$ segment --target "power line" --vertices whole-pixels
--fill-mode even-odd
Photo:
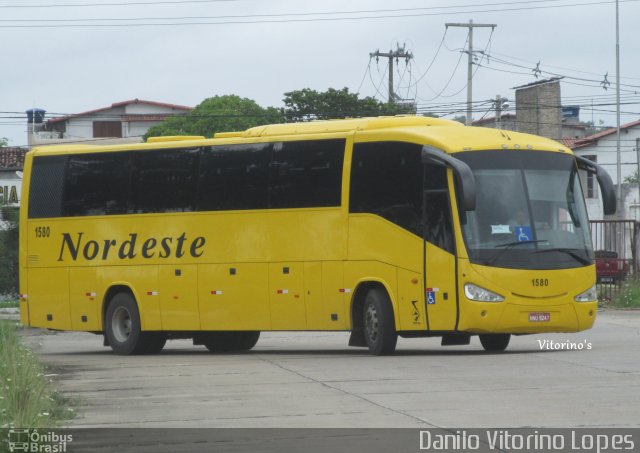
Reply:
[[[414,8],[411,13],[391,14],[380,14],[373,10],[359,12],[353,11],[326,13],[292,13],[277,15],[245,15],[237,16],[238,19],[248,19],[252,17],[262,17],[262,19],[252,20],[224,20],[212,22],[207,20],[219,18],[224,18],[224,16],[212,16],[204,21],[192,22],[124,23],[68,23],[71,19],[64,23],[27,25],[29,24],[5,25],[0,25],[0,28],[62,28],[103,27],[143,27],[176,26],[221,25],[229,25],[283,23],[296,23],[359,20],[404,18],[411,17],[438,16],[456,14],[471,14],[519,11],[600,5],[615,3],[614,1],[608,0],[556,5],[536,6],[525,6],[514,8],[508,8],[473,10],[460,10],[452,12],[420,12]],[[352,14],[375,14],[373,15],[358,16],[318,17],[278,19],[268,17],[289,17],[318,15],[319,14],[327,15]],[[130,20],[176,20],[176,18],[143,18],[121,19],[121,21]],[[510,2],[508,3],[495,3],[486,5],[492,6],[523,3],[530,4],[534,2]],[[96,6],[121,6],[125,4],[92,4]],[[452,7],[433,7],[430,9],[462,8],[461,7]],[[126,4],[150,5],[154,3],[146,2]],[[640,0],[620,0],[620,2],[636,2]],[[60,7],[80,6],[82,5],[56,5]],[[397,9],[389,11],[407,11],[411,9]],[[212,1],[240,1],[238,0],[208,0]],[[155,4],[167,4],[170,2],[158,2]],[[194,19],[204,19],[200,15]],[[183,20],[192,20],[190,17]],[[16,5],[11,7],[20,7]]]

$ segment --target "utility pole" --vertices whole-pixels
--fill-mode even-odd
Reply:
[[[624,203],[622,199],[621,160],[621,143],[620,134],[621,130],[620,119],[620,56],[619,33],[619,1],[616,0],[616,6],[615,10],[616,16],[616,123],[617,121],[616,129],[616,150],[617,184],[618,184],[617,189],[618,206],[624,207]],[[622,218],[624,218],[624,209],[622,209]]]
[[[395,59],[397,64],[400,58],[404,58],[406,63],[414,57],[410,52],[406,52],[404,44],[401,48],[398,43],[395,51],[390,50],[389,52],[380,52],[378,49],[374,52],[370,53],[370,58],[375,57],[377,62],[380,57],[384,57],[389,59],[389,68],[388,97],[388,103],[391,104],[395,103],[397,96],[394,92],[393,71],[393,60]]]
[[[445,27],[465,27],[469,29],[468,50],[468,71],[467,94],[467,110],[466,125],[471,125],[472,121],[472,80],[473,72],[472,68],[473,64],[473,29],[477,27],[487,28],[489,27],[493,30],[498,24],[474,24],[472,19],[468,24],[462,23],[445,23]]]

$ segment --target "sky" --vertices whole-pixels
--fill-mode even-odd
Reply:
[[[473,81],[474,119],[493,116],[491,100],[501,94],[514,109],[514,87],[547,77],[566,76],[561,83],[563,105],[581,105],[580,120],[615,126],[616,41],[615,2],[591,0],[531,0],[527,1],[483,0],[329,0],[319,1],[259,0],[0,0],[0,52],[3,69],[0,76],[0,137],[8,137],[10,147],[27,144],[25,110],[35,107],[47,110],[47,117],[83,112],[134,98],[194,107],[209,96],[232,94],[253,99],[262,106],[281,107],[284,92],[306,88],[321,90],[348,87],[350,91],[387,101],[387,59],[370,59],[370,52],[395,50],[399,44],[414,56],[408,63],[401,60],[393,69],[397,95],[417,102],[419,112],[428,112],[449,118],[466,114],[467,78],[467,28],[445,27],[445,23],[495,24],[496,28],[474,28],[473,40],[476,60]],[[620,58],[622,123],[640,120],[640,40],[635,23],[640,16],[640,0],[620,0]],[[602,89],[606,73],[610,85]]]

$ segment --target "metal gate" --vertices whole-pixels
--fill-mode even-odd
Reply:
[[[623,290],[624,282],[638,273],[638,235],[640,227],[640,222],[629,220],[594,220],[589,222],[595,257],[599,300],[609,301]]]

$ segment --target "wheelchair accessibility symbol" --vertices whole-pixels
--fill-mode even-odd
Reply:
[[[515,228],[515,233],[518,242],[532,241],[532,234],[531,227],[527,226],[518,226],[516,227]]]

